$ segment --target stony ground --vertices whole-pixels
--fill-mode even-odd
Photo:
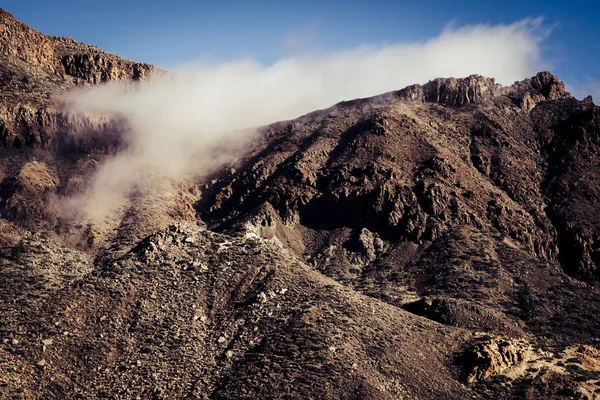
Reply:
[[[179,182],[161,181],[124,199],[115,213],[101,220],[80,221],[66,216],[59,199],[81,192],[98,166],[121,149],[121,136],[127,131],[120,121],[66,118],[51,96],[73,87],[120,79],[144,79],[156,71],[154,67],[129,61],[68,39],[43,36],[0,9],[0,354],[0,398],[34,399],[59,398],[165,399],[180,398],[329,398],[333,399],[600,398],[600,289],[600,220],[597,216],[600,112],[591,99],[575,100],[554,75],[546,72],[506,88],[488,78],[440,79],[368,99],[354,100],[264,128],[243,156],[218,170]]]

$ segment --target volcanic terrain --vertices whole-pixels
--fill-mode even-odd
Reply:
[[[0,398],[33,399],[64,398],[337,399],[600,398],[600,180],[600,110],[589,97],[581,101],[571,96],[557,77],[546,71],[506,88],[488,77],[441,78],[370,98],[347,101],[300,117],[260,128],[258,136],[235,160],[159,190],[135,190],[111,217],[81,222],[66,215],[59,201],[82,192],[102,162],[126,148],[127,125],[119,119],[78,116],[66,113],[57,95],[74,88],[121,80],[142,81],[167,72],[64,38],[44,36],[0,9]]]

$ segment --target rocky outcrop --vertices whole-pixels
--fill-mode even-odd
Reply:
[[[465,378],[468,383],[471,383],[504,373],[510,368],[519,366],[525,363],[528,359],[531,353],[531,346],[524,341],[511,339],[499,338],[493,338],[476,344],[467,350],[458,357],[458,363],[462,365],[465,369]]]
[[[20,59],[38,66],[53,73],[60,73],[59,65],[57,63],[56,51],[51,38],[38,32],[30,27],[18,21],[7,11],[0,8],[0,54]]]
[[[564,84],[554,75],[546,71],[538,73],[535,77],[514,84],[508,92],[508,96],[516,103],[520,105],[526,111],[531,111],[539,102],[550,100],[567,99],[572,97],[566,90]]]
[[[120,145],[127,130],[126,124],[118,118],[100,117],[92,117],[65,113],[58,107],[51,106],[39,108],[32,104],[25,103],[14,105],[0,105],[0,146],[7,148],[39,148],[51,151],[75,151],[91,153],[100,152],[98,153],[114,152]]]
[[[75,78],[75,84],[96,84],[113,81],[122,80],[132,80],[137,81],[146,79],[155,72],[155,68],[148,64],[140,64],[123,61],[104,54],[88,55],[90,54],[77,54],[73,55],[66,55],[61,60],[65,73]]]
[[[485,77],[478,75],[472,75],[466,78],[440,78],[430,81],[423,85],[413,85],[401,90],[397,93],[399,97],[410,101],[433,102],[458,107],[470,104],[482,104],[490,100],[491,98],[500,94],[506,93],[507,89],[496,83],[494,79]]]
[[[101,50],[96,47],[78,43],[68,38],[52,37],[44,35],[18,21],[10,13],[0,9],[0,89],[4,93],[0,103],[0,143],[2,147],[23,147],[52,149],[57,150],[64,141],[70,145],[77,140],[78,133],[85,132],[91,136],[100,137],[99,142],[105,141],[107,136],[115,137],[124,126],[119,122],[91,120],[82,117],[64,116],[61,105],[55,101],[56,94],[77,86],[84,86],[120,80],[145,80],[164,72],[149,64],[134,62]]]
[[[6,178],[0,182],[0,211],[5,218],[21,221],[24,224],[33,224],[44,221],[52,225],[54,223],[55,215],[54,206],[52,203],[52,197],[60,183],[55,171],[50,168],[44,162],[32,161],[24,164],[15,175]]]
[[[565,89],[564,84],[548,71],[538,73],[532,78],[516,83],[508,88],[496,83],[493,78],[484,77],[479,75],[472,75],[466,78],[438,78],[423,85],[412,85],[395,93],[401,98],[408,101],[427,102],[439,103],[448,106],[460,107],[472,104],[489,104],[493,98],[504,95],[509,97],[528,111],[534,108],[536,104],[542,101],[559,99],[572,97]]]
[[[27,62],[41,69],[60,76],[67,75],[68,79],[73,77],[76,84],[94,84],[109,81],[127,79],[137,80],[146,78],[159,70],[152,65],[134,62],[101,50],[96,47],[80,44],[69,38],[47,36],[18,21],[6,10],[0,9],[0,54]]]

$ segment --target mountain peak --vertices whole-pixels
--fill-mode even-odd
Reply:
[[[0,54],[9,58],[7,64],[14,65],[21,65],[13,73],[25,70],[30,71],[29,75],[41,76],[49,74],[79,86],[124,79],[142,79],[159,70],[151,65],[132,61],[102,50],[94,46],[79,43],[69,38],[45,35],[17,20],[7,11],[0,8]],[[38,73],[33,73],[33,69],[37,69]]]
[[[558,79],[558,77],[551,73],[547,71],[542,71],[537,74],[531,80],[533,88],[537,89],[547,100],[553,100],[567,97],[571,97],[570,93],[566,91],[564,83]]]

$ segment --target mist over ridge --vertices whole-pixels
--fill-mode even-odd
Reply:
[[[211,64],[188,64],[174,71],[170,76],[136,84],[116,82],[73,91],[65,97],[70,112],[92,115],[113,115],[125,118],[132,131],[127,152],[116,155],[98,171],[87,193],[70,203],[90,216],[103,214],[112,208],[111,198],[125,195],[142,182],[142,173],[152,171],[171,180],[213,167],[231,157],[224,149],[251,139],[251,128],[296,117],[305,113],[330,106],[340,101],[375,95],[438,77],[463,77],[472,74],[494,77],[498,82],[506,85],[529,76],[546,65],[540,57],[540,44],[546,35],[540,19],[526,19],[509,25],[448,26],[439,35],[424,42],[408,43],[395,43],[378,46],[367,45],[338,52],[284,58],[271,65],[262,65],[251,59]],[[215,156],[218,147],[223,154]]]

